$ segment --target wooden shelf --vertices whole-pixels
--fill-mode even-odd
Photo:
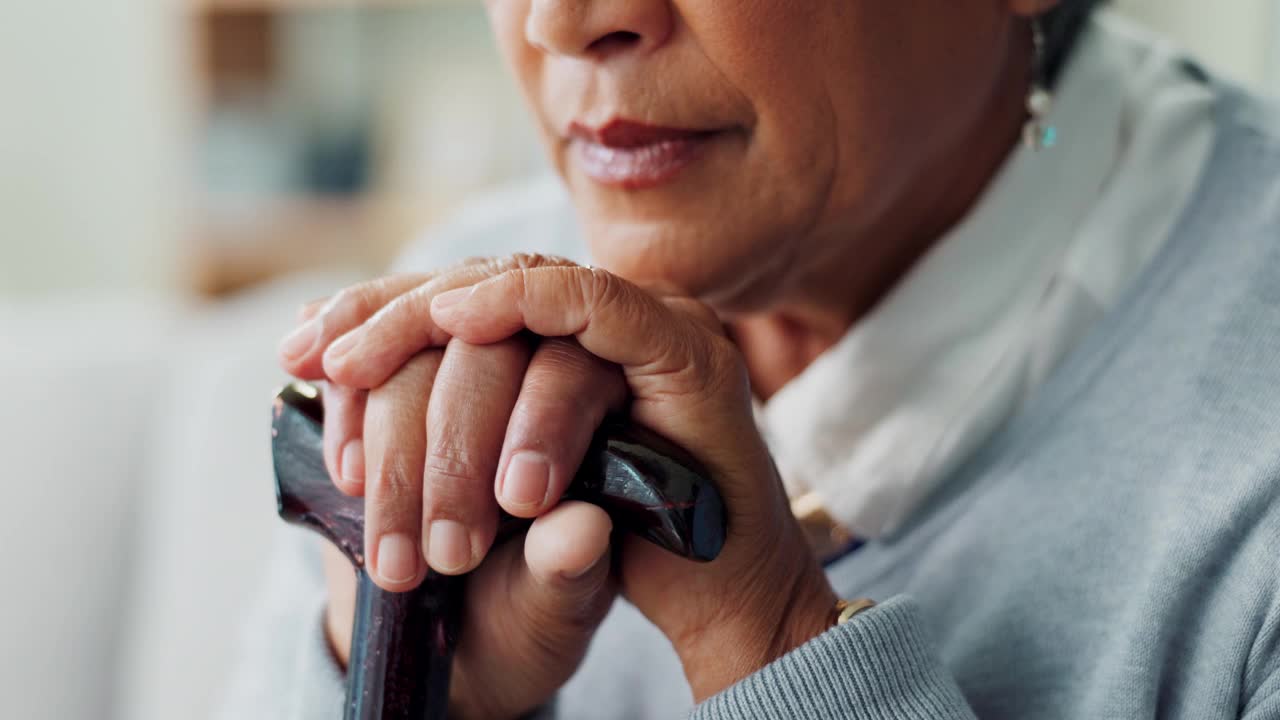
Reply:
[[[193,247],[192,286],[200,293],[211,296],[222,295],[283,274],[303,270],[339,267],[358,268],[371,272],[382,271],[407,242],[438,218],[442,209],[411,200],[376,196],[326,197],[301,196],[275,199],[250,212],[218,213],[208,210],[198,213]]]
[[[295,195],[261,198],[196,197],[188,233],[189,249],[188,283],[195,292],[211,296],[224,295],[277,276],[302,270],[341,268],[381,273],[406,243],[450,209],[457,197],[408,197],[371,186],[354,196]],[[279,82],[278,36],[288,14],[331,9],[358,11],[426,7],[448,8],[477,0],[180,0],[188,10],[187,18],[192,28],[192,82],[197,124],[222,100],[245,97]]]

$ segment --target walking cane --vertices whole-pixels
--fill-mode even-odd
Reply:
[[[391,593],[376,586],[366,573],[363,552],[364,500],[344,495],[332,484],[322,458],[323,405],[317,388],[304,383],[292,383],[281,391],[274,402],[272,435],[278,509],[284,521],[313,529],[340,549],[356,569],[357,593],[348,673],[345,720],[443,720],[447,715],[451,663],[461,619],[464,579],[431,573],[415,591]],[[696,561],[711,561],[718,555],[725,539],[726,517],[722,498],[694,459],[681,449],[652,432],[613,418],[601,427],[565,498],[595,503],[612,516],[615,527],[636,534],[669,551]],[[503,514],[498,538],[523,530],[528,523]]]

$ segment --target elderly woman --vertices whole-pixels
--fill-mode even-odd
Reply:
[[[325,461],[341,489],[367,498],[367,569],[384,590],[407,591],[435,572],[471,575],[450,700],[457,718],[672,718],[691,710],[697,718],[1280,718],[1280,136],[1267,108],[1085,0],[751,0],[488,0],[497,41],[525,92],[559,179],[488,201],[407,257],[403,273],[352,288],[313,308],[280,347],[285,368],[301,378],[327,381]],[[729,507],[729,536],[717,561],[693,564],[611,531],[610,517],[593,505],[559,501],[602,417],[619,412],[690,450],[708,469]],[[310,546],[283,554],[255,647],[229,702],[231,718],[337,717],[354,587],[342,558],[315,561]],[[495,545],[498,510],[534,520],[525,536]]]

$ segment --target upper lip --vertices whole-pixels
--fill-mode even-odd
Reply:
[[[585,140],[610,148],[633,148],[646,146],[668,141],[680,140],[707,134],[710,131],[691,129],[657,126],[616,117],[595,128],[576,121],[570,125],[568,133],[571,138]]]

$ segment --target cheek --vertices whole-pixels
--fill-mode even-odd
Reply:
[[[886,211],[942,157],[953,155],[990,107],[1007,50],[1007,13],[988,0],[957,0],[943,4],[928,0],[902,0],[894,3],[875,3],[877,10],[856,10],[849,26],[863,28],[857,32],[827,39],[831,67],[845,70],[828,74],[828,96],[834,117],[839,183],[832,203],[847,211],[855,207],[866,216]]]
[[[765,196],[754,199],[777,202],[788,194],[809,195],[831,175],[834,164],[831,150],[836,140],[837,120],[828,97],[828,83],[824,75],[830,63],[827,35],[831,19],[826,12],[831,1],[748,0],[726,3],[721,0],[689,0],[684,16],[709,65],[750,105],[753,122],[744,170]]]
[[[807,208],[815,225],[830,219],[832,213],[853,203],[869,213],[884,201],[878,196],[888,173],[900,162],[905,136],[911,132],[903,118],[903,109],[910,105],[911,95],[904,88],[902,38],[892,6],[905,1],[883,2],[838,1],[799,3],[777,0],[755,3],[756,13],[742,20],[752,23],[756,42],[727,56],[723,66],[733,69],[736,82],[752,100],[758,117],[753,153],[762,169],[773,175],[779,193],[793,196],[790,203],[815,202],[819,207]],[[748,28],[732,30],[743,35]]]

